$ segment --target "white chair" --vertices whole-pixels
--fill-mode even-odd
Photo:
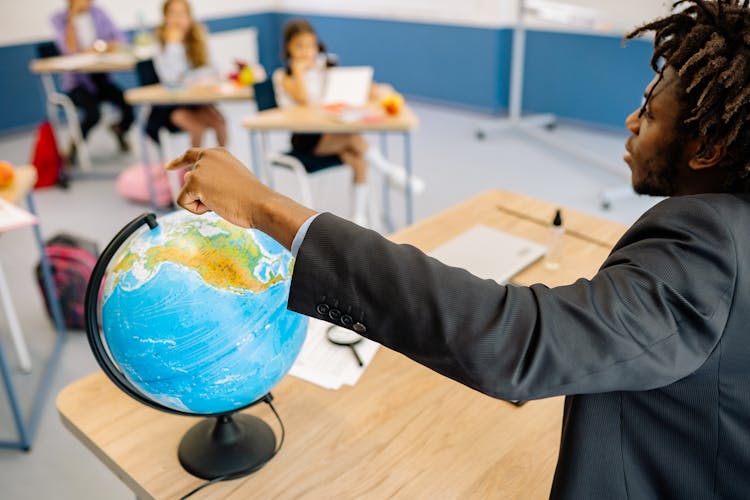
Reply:
[[[47,114],[55,130],[59,130],[59,120],[58,107],[63,109],[68,130],[71,140],[76,148],[77,159],[82,170],[88,171],[92,169],[92,164],[87,146],[82,134],[77,110],[72,100],[66,95],[57,91],[51,74],[46,73],[41,75],[43,87],[47,100]],[[44,42],[37,45],[37,53],[40,58],[54,57],[60,54],[54,42]]]

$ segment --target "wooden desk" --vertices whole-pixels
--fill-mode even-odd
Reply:
[[[416,129],[419,124],[418,118],[409,107],[405,107],[398,115],[392,116],[384,114],[382,120],[344,122],[337,120],[329,113],[317,107],[305,106],[286,108],[276,108],[260,112],[253,116],[245,118],[242,123],[245,128],[261,132],[285,130],[302,133],[355,133],[378,132],[410,132]],[[372,102],[367,108],[375,115],[382,113],[381,107]]]
[[[274,389],[275,403],[285,423],[288,437],[279,455],[252,476],[208,487],[194,497],[219,499],[274,498],[478,498],[539,499],[548,497],[560,439],[562,398],[530,402],[520,408],[483,395],[443,377],[383,347],[357,385],[332,392],[288,376]],[[198,420],[159,413],[128,398],[100,372],[68,385],[60,394],[56,403],[64,425],[141,498],[177,498],[204,482],[186,473],[178,463],[176,450],[182,435]],[[492,191],[483,194],[394,235],[392,240],[412,243],[427,251],[476,224],[486,224],[544,243],[555,206],[512,193]],[[567,210],[564,216],[572,231],[562,239],[562,269],[551,273],[538,263],[516,277],[520,285],[541,281],[551,285],[567,284],[582,276],[592,276],[623,230],[621,226]],[[273,424],[273,415],[264,407],[250,410]]]
[[[241,101],[253,99],[253,92],[251,87],[242,87],[229,83],[204,86],[195,86],[172,89],[160,84],[149,85],[130,89],[125,92],[125,101],[134,106],[143,105],[188,105],[211,104],[224,101]]]
[[[35,59],[30,62],[29,68],[32,73],[41,75],[48,74],[75,73],[103,73],[131,71],[135,68],[137,60],[135,56],[127,52],[119,52],[115,53],[93,54],[82,54],[66,55],[47,58]]]
[[[378,102],[370,102],[367,107],[371,115],[382,115],[382,119],[345,122],[337,119],[319,107],[305,106],[265,110],[243,120],[242,125],[249,130],[253,167],[256,175],[260,175],[259,167],[260,161],[257,154],[255,135],[259,133],[264,135],[272,131],[288,131],[298,133],[362,133],[375,132],[383,134],[388,133],[401,133],[404,143],[404,165],[408,179],[412,173],[411,134],[419,125],[419,119],[409,107],[405,106],[398,115],[392,116],[385,114]],[[387,226],[390,231],[394,230],[390,209],[390,203],[388,183],[384,183],[383,206]],[[413,223],[413,195],[411,187],[407,182],[406,191],[405,218],[407,225]],[[264,145],[268,142],[264,139],[260,144]]]
[[[66,336],[66,332],[60,305],[57,295],[54,291],[52,270],[46,254],[38,221],[33,227],[36,244],[39,251],[45,294],[52,313],[54,324],[58,334],[52,353],[48,361],[38,389],[34,398],[29,420],[25,421],[0,342],[0,372],[18,436],[16,440],[0,440],[0,448],[13,448],[29,450],[37,429],[62,350]],[[25,198],[29,211],[36,216],[32,193],[37,179],[36,167],[31,166],[21,166],[15,168],[14,182],[10,187],[0,190],[0,197],[18,205]],[[19,363],[23,371],[31,371],[31,363],[16,314],[10,298],[10,292],[0,265],[0,300],[7,316],[10,330],[19,358]]]

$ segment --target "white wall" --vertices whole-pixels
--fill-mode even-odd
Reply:
[[[497,27],[512,25],[518,18],[518,0],[320,0],[278,0],[282,10],[303,13],[351,16],[477,26]],[[625,2],[617,0],[549,0],[563,6],[568,5],[582,7],[597,11],[600,18],[605,21],[596,27],[607,31],[622,32],[653,18],[662,16],[669,12],[671,0],[629,0]],[[592,29],[573,25],[546,21],[531,18],[530,22],[535,26],[539,26],[587,31]]]
[[[344,0],[279,0],[281,10],[287,12],[373,18],[380,19],[412,21],[436,23],[495,27],[511,23],[516,17],[515,0]]]
[[[51,38],[53,34],[49,18],[56,12],[67,6],[67,0],[0,0],[0,4],[6,5],[12,2],[13,8],[4,9],[0,32],[0,46],[24,43]],[[119,27],[130,30],[136,26],[139,13],[143,16],[147,24],[154,25],[161,19],[162,0],[95,0],[97,5],[105,9]],[[212,18],[277,10],[279,0],[191,0],[192,9],[198,18]]]
[[[517,0],[190,0],[198,18],[211,18],[259,12],[275,11],[349,16],[487,27],[507,26],[514,23],[517,18]],[[22,43],[51,38],[52,32],[49,19],[52,14],[67,5],[67,0],[0,0],[3,4],[13,2],[14,8],[3,9],[4,16],[0,33],[0,46]],[[614,0],[550,0],[597,9],[608,23],[607,28],[619,33],[644,21],[667,13],[672,2],[665,0],[629,0],[625,2]],[[154,25],[160,18],[161,0],[96,0],[97,4],[105,9],[119,26],[126,29],[135,28],[139,14],[143,15],[147,24]],[[565,29],[571,29],[556,23],[543,20],[533,20],[536,26]],[[572,29],[586,31],[577,26]]]

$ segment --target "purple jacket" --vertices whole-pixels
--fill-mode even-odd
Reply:
[[[127,43],[127,39],[123,32],[117,28],[105,12],[98,7],[92,5],[89,10],[95,27],[97,38],[107,41],[116,41],[122,43]],[[69,54],[70,52],[66,44],[66,29],[69,17],[69,12],[66,8],[66,10],[59,12],[52,17],[52,22],[56,38],[55,43],[62,54]],[[93,90],[94,86],[90,77],[88,74],[73,73],[66,73],[62,75],[62,86],[64,91],[68,92],[78,86],[83,86],[89,90]]]

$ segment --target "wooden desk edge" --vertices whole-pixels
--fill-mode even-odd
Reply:
[[[103,372],[97,371],[73,382],[64,387],[57,396],[55,403],[58,414],[63,425],[67,429],[112,472],[134,493],[138,499],[153,499],[154,497],[150,494],[116,462],[106,453],[100,448],[68,418],[64,409],[69,393],[77,390],[79,386],[85,386],[95,381],[94,379],[106,376]]]
[[[275,122],[268,123],[267,113],[279,113],[281,107],[269,110],[262,111],[254,115],[243,118],[241,124],[243,128],[253,131],[280,131],[291,130],[299,132],[317,132],[321,131],[325,132],[329,129],[337,131],[349,128],[371,132],[400,132],[404,133],[412,132],[418,128],[420,124],[418,116],[409,108],[405,108],[401,115],[390,117],[386,116],[383,121],[371,122],[345,122],[337,121],[333,118],[319,124],[299,123],[293,123],[291,119],[281,123]]]

